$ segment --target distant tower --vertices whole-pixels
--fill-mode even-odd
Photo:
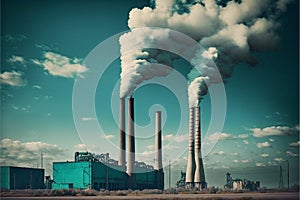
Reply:
[[[284,188],[283,181],[282,168],[282,166],[280,166],[280,170],[279,183],[279,189],[283,189]]]

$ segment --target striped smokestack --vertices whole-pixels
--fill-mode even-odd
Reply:
[[[134,188],[134,182],[135,156],[135,145],[134,126],[134,98],[130,97],[128,100],[128,154],[127,169],[127,173],[129,176],[129,188]]]
[[[125,98],[120,98],[120,127],[119,144],[119,163],[118,161],[119,166],[122,166],[125,171],[126,155],[126,151],[125,132]]]
[[[205,180],[205,178],[203,162],[201,150],[201,115],[200,106],[196,107],[196,128],[195,147],[196,151],[195,152],[195,158],[196,166],[195,175],[194,179],[195,187],[200,190],[207,188],[207,184]]]
[[[162,162],[162,139],[161,120],[161,111],[157,111],[156,114],[156,121],[155,140],[155,161],[154,168],[156,171],[157,177],[156,175],[157,184],[157,188],[163,190],[164,188],[164,176]]]
[[[156,170],[158,170],[162,169],[162,147],[161,124],[161,111],[157,111],[156,114],[156,123],[155,140],[155,162],[154,166]]]
[[[195,160],[194,145],[194,108],[190,108],[189,134],[189,146],[188,157],[186,173],[186,187],[188,188],[192,188],[194,183],[195,164]]]

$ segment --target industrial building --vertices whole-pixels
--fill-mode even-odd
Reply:
[[[2,166],[0,167],[1,173],[1,183],[0,188],[5,189],[42,189],[45,187],[44,182],[44,169],[34,168],[17,167],[9,166]]]
[[[82,189],[89,188],[96,189],[119,190],[128,189],[128,180],[129,178],[127,173],[123,171],[122,167],[117,165],[117,161],[110,158],[108,153],[106,154],[97,155],[87,152],[75,152],[75,162],[57,162],[53,163],[53,177],[54,183],[52,184],[53,189],[72,188]],[[157,173],[152,166],[146,164],[141,162],[136,162],[135,166],[137,173],[133,174],[135,175],[134,189],[152,189],[157,188]]]
[[[132,97],[128,99],[128,150],[126,151],[125,135],[126,137],[125,124],[125,98],[120,98],[120,127],[119,160],[117,161],[110,158],[108,154],[97,155],[87,152],[76,152],[74,162],[53,162],[53,189],[70,188],[84,189],[89,188],[98,190],[101,189],[113,190],[134,189],[164,189],[164,175],[162,163],[162,144],[161,121],[161,111],[156,112],[155,149],[155,160],[154,167],[141,162],[137,162],[135,159],[134,110],[134,100]],[[126,152],[127,152],[127,163],[126,160]]]
[[[224,186],[225,189],[240,190],[252,190],[250,191],[257,190],[260,186],[260,182],[258,181],[252,181],[245,179],[236,178],[234,179],[232,178],[230,173],[227,173],[226,176],[226,184]]]

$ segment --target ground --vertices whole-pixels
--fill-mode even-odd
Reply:
[[[143,199],[166,200],[172,200],[201,199],[210,200],[233,199],[241,199],[245,200],[252,199],[262,200],[269,199],[292,199],[299,200],[299,192],[285,192],[263,193],[256,193],[250,192],[252,193],[245,193],[223,194],[159,194],[141,195],[119,196],[54,196],[48,197],[44,196],[38,197],[26,196],[20,196],[15,193],[10,195],[7,193],[1,193],[1,199],[6,200],[24,200],[37,199],[35,200],[41,199],[45,200],[46,199],[52,200],[65,199],[69,200],[88,199],[108,199],[112,200],[119,199]]]

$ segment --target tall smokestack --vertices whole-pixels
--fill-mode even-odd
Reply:
[[[154,166],[156,170],[158,170],[162,168],[162,150],[161,133],[161,111],[157,111],[156,114],[156,124],[155,141],[155,162]]]
[[[194,183],[195,164],[195,160],[194,143],[194,108],[190,108],[189,134],[189,146],[188,159],[186,173],[186,184],[187,188],[192,188]]]
[[[134,182],[135,156],[135,145],[134,126],[134,98],[130,97],[128,100],[128,156],[127,169],[127,173],[129,176],[129,188],[133,188],[134,186]]]
[[[205,180],[205,178],[203,162],[201,150],[201,117],[200,106],[196,107],[196,128],[195,147],[196,151],[195,153],[195,157],[196,167],[194,180],[195,184],[195,187],[200,190],[207,188],[207,184]]]
[[[162,140],[161,121],[161,111],[157,111],[156,114],[156,121],[155,140],[155,162],[154,167],[156,171],[157,169],[157,188],[163,190],[164,188],[164,178],[162,162]]]
[[[125,134],[125,98],[120,98],[120,120],[119,124],[120,128],[119,143],[119,163],[118,161],[119,166],[122,166],[125,171],[126,155],[125,156],[126,149]]]

